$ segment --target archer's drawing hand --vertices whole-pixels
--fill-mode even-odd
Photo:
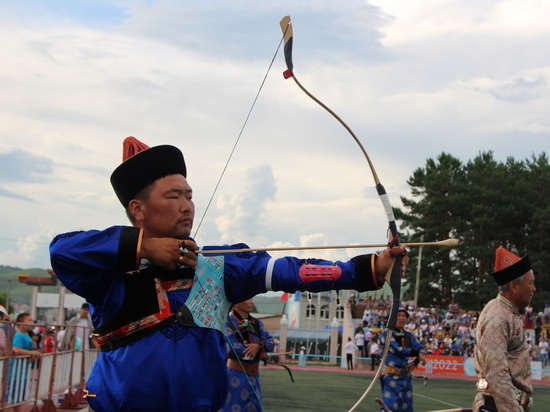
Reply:
[[[198,248],[195,242],[188,240],[183,241],[179,239],[169,238],[143,238],[139,254],[140,259],[144,258],[156,265],[166,268],[170,270],[174,270],[182,266],[185,266],[194,269],[197,267],[197,255],[194,253]]]

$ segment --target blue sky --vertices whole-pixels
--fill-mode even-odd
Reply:
[[[445,151],[465,162],[490,149],[498,160],[521,159],[549,151],[550,107],[550,27],[544,19],[550,12],[550,3],[535,1],[419,0],[327,1],[0,1],[0,48],[3,58],[0,67],[0,228],[0,265],[49,268],[48,243],[56,234],[74,230],[100,229],[128,222],[109,185],[110,172],[121,162],[121,141],[130,134],[150,145],[173,144],[183,149],[197,206],[197,227],[280,41],[280,18],[290,14],[294,26],[294,71],[304,86],[339,114],[362,140],[394,205],[400,206],[399,195],[410,196],[406,180],[429,159]],[[283,80],[284,58],[280,49],[209,210],[196,237],[199,244],[244,243],[257,247],[373,243],[384,242],[386,221],[367,164],[354,141],[338,123],[300,91],[291,80]],[[354,255],[354,251],[301,253],[338,260]]]

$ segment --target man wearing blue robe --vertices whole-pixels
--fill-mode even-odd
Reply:
[[[262,321],[250,315],[254,308],[254,302],[252,298],[234,305],[229,315],[226,327],[226,335],[228,339],[228,376],[229,382],[228,395],[224,407],[220,412],[232,412],[237,411],[260,412],[264,410],[262,402],[262,389],[260,380],[259,367],[260,362],[269,360],[268,352],[272,352],[276,344]]]
[[[408,316],[408,312],[400,306],[397,316],[396,324],[393,330],[387,357],[385,363],[385,372],[381,379],[382,391],[382,400],[391,411],[396,412],[413,412],[413,399],[412,372],[418,363],[426,363],[423,347],[412,333],[404,329]],[[387,338],[387,329],[382,333],[381,342],[381,346],[385,347]],[[416,358],[412,363],[410,360],[411,356]],[[382,407],[379,412],[385,412]]]
[[[276,259],[264,252],[219,253],[215,250],[247,247],[240,245],[199,248],[190,236],[195,211],[184,158],[179,149],[166,145],[149,148],[132,137],[124,141],[124,162],[112,173],[111,183],[133,226],[114,226],[104,230],[79,231],[57,235],[50,245],[52,267],[64,286],[90,303],[90,310],[95,328],[94,337],[101,350],[86,385],[90,407],[94,412],[117,411],[185,411],[194,412],[217,411],[225,401],[228,387],[226,362],[225,325],[231,303],[241,302],[269,290],[291,292],[299,290],[319,291],[349,289],[361,291],[380,289],[392,260],[388,249],[377,255],[361,255],[344,262],[288,257]],[[304,268],[314,269],[323,266],[324,280],[312,280],[303,275]],[[405,254],[404,247],[397,247],[391,252]],[[408,261],[406,256],[402,260],[403,274]]]

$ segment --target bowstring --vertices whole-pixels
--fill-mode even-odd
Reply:
[[[194,233],[193,238],[197,238],[196,237],[213,200],[235,151],[254,108],[265,83],[273,65],[285,36],[283,35],[279,43],[258,90],[237,137],[219,178],[211,195],[204,212]],[[256,391],[256,389],[247,373],[244,374],[247,375],[248,382],[253,391],[258,399],[263,410],[265,410],[262,399]],[[224,334],[227,343],[231,350],[236,356],[239,363],[242,368],[242,363],[237,354],[236,350],[228,336]],[[197,276],[196,278],[202,290],[205,290]],[[228,319],[230,319],[231,313],[228,314]]]
[[[197,234],[210,207],[216,193],[219,187],[238,144],[254,108],[265,83],[281,46],[284,40],[284,35],[280,41],[267,70],[261,83],[251,106],[240,130],[220,176],[217,182],[203,214],[195,231],[194,238],[196,238]]]

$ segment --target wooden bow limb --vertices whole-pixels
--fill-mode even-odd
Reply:
[[[198,250],[193,252],[197,254],[211,254],[253,252],[265,251],[265,252],[288,251],[310,250],[341,249],[372,248],[383,248],[388,247],[388,243],[384,244],[374,244],[352,245],[317,246],[289,247],[276,247],[254,248],[228,249],[220,249]],[[446,239],[446,240],[431,242],[416,242],[404,243],[403,245],[407,247],[428,246],[457,247],[459,243],[459,239]]]
[[[287,366],[279,362],[274,362],[270,360],[264,360],[263,362],[266,364],[274,365],[276,366],[280,366],[287,370],[288,373],[292,382],[294,383],[295,382],[293,377],[291,369]],[[271,359],[271,356],[270,357]]]
[[[389,231],[392,238],[394,238],[395,246],[399,246],[397,227],[391,204],[388,196],[384,187],[381,183],[373,164],[366,150],[359,139],[352,130],[336,113],[305,89],[298,80],[293,70],[292,54],[293,42],[293,31],[290,16],[285,16],[280,23],[281,28],[283,32],[285,58],[287,69],[283,74],[285,79],[292,78],[299,87],[305,93],[334,117],[350,134],[359,147],[368,163],[370,169],[375,182],[375,187],[384,208],[388,221]],[[368,395],[372,389],[373,385],[380,375],[386,359],[389,348],[393,329],[395,325],[400,298],[401,282],[401,256],[399,255],[394,257],[394,263],[389,283],[393,296],[393,302],[388,321],[387,330],[387,340],[383,356],[378,370],[372,382],[356,404],[350,410],[350,412],[355,411]]]
[[[286,16],[279,22],[283,33],[285,58],[287,69],[283,74],[285,79],[292,78],[300,89],[308,95],[313,100],[328,112],[348,131],[359,147],[368,163],[375,182],[375,187],[384,208],[388,221],[388,228],[391,236],[394,240],[394,245],[399,247],[398,232],[394,214],[388,195],[378,176],[371,160],[367,152],[359,139],[347,124],[333,111],[303,87],[296,77],[293,68],[292,56],[293,40],[293,31],[290,17]],[[354,411],[366,397],[372,388],[373,384],[380,374],[386,359],[392,335],[392,331],[396,322],[401,292],[401,256],[399,255],[394,257],[394,262],[389,281],[393,296],[393,301],[387,325],[387,340],[381,364],[373,381],[361,398],[353,407],[350,412]]]
[[[359,399],[352,407],[349,411],[350,412],[356,411],[361,404],[366,398],[370,393],[375,384],[377,384],[380,376],[382,374],[382,370],[385,369],[385,360],[390,347],[390,343],[393,330],[389,329],[387,335],[388,338],[385,343],[382,357],[380,363],[376,372],[370,384],[363,394]]]
[[[401,255],[395,256],[389,269],[385,276],[385,279],[390,286],[393,296],[393,300],[389,319],[386,330],[386,339],[379,367],[371,383],[349,412],[353,412],[357,410],[361,404],[371,392],[374,385],[379,379],[385,366],[385,363],[390,349],[393,332],[396,322],[400,299],[401,275]],[[392,238],[388,243],[390,247],[392,247],[399,244],[395,228],[395,222],[392,222],[391,226],[395,229],[391,231]]]

